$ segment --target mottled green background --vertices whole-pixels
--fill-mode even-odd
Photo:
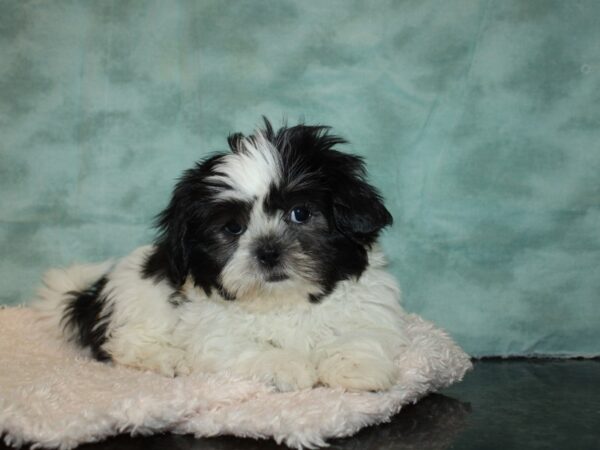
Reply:
[[[434,321],[451,332],[474,355],[521,354],[600,355],[600,4],[597,0],[429,1],[258,0],[250,1],[0,1],[0,303],[15,304],[29,300],[43,271],[49,267],[122,255],[152,238],[151,219],[165,204],[175,178],[197,158],[225,147],[225,136],[232,131],[250,132],[264,114],[272,119],[329,124],[352,142],[346,149],[366,156],[374,183],[383,190],[396,223],[384,236],[384,244],[403,287],[406,308]]]

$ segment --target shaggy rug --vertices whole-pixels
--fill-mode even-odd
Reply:
[[[149,434],[165,431],[202,437],[229,434],[242,437],[269,438],[295,448],[325,446],[327,438],[350,436],[363,427],[387,421],[405,405],[416,401],[427,393],[447,386],[461,379],[471,365],[469,358],[443,331],[416,315],[408,315],[409,349],[396,361],[402,374],[397,385],[389,391],[378,393],[355,393],[323,387],[294,392],[280,393],[257,381],[221,375],[201,374],[184,377],[170,378],[98,362],[83,356],[74,348],[41,331],[36,325],[37,313],[27,308],[0,308],[0,433],[6,444],[16,446],[31,442],[40,446],[67,449],[122,433]]]

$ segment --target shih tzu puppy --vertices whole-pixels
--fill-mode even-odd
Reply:
[[[281,390],[304,389],[319,384],[353,390],[385,390],[395,383],[398,375],[393,360],[404,348],[403,317],[396,280],[384,270],[385,260],[376,243],[380,231],[393,221],[376,189],[367,182],[362,159],[334,149],[346,141],[330,133],[327,127],[301,125],[274,130],[266,118],[264,127],[248,137],[236,133],[228,138],[230,152],[210,156],[183,174],[175,188],[169,204],[158,218],[159,236],[153,245],[141,247],[119,261],[54,270],[47,273],[37,306],[49,325],[98,359],[172,376],[197,372],[221,372],[261,379]]]

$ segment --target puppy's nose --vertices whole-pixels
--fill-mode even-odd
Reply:
[[[279,263],[280,257],[280,252],[278,248],[271,246],[265,246],[257,249],[256,254],[257,258],[261,264],[269,268],[273,268]]]

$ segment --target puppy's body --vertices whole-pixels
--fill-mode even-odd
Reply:
[[[92,352],[96,358],[170,375],[201,371],[256,376],[284,390],[310,387],[318,383],[352,389],[380,390],[390,387],[397,377],[392,360],[403,350],[403,313],[395,280],[383,270],[384,262],[382,253],[374,246],[380,229],[392,222],[377,193],[365,180],[361,160],[338,152],[331,147],[343,142],[320,127],[300,126],[273,131],[267,121],[265,130],[247,138],[236,135],[229,138],[232,153],[213,156],[186,173],[178,184],[170,204],[160,217],[161,234],[154,246],[141,247],[119,261],[52,271],[47,275],[38,306],[53,327]]]

